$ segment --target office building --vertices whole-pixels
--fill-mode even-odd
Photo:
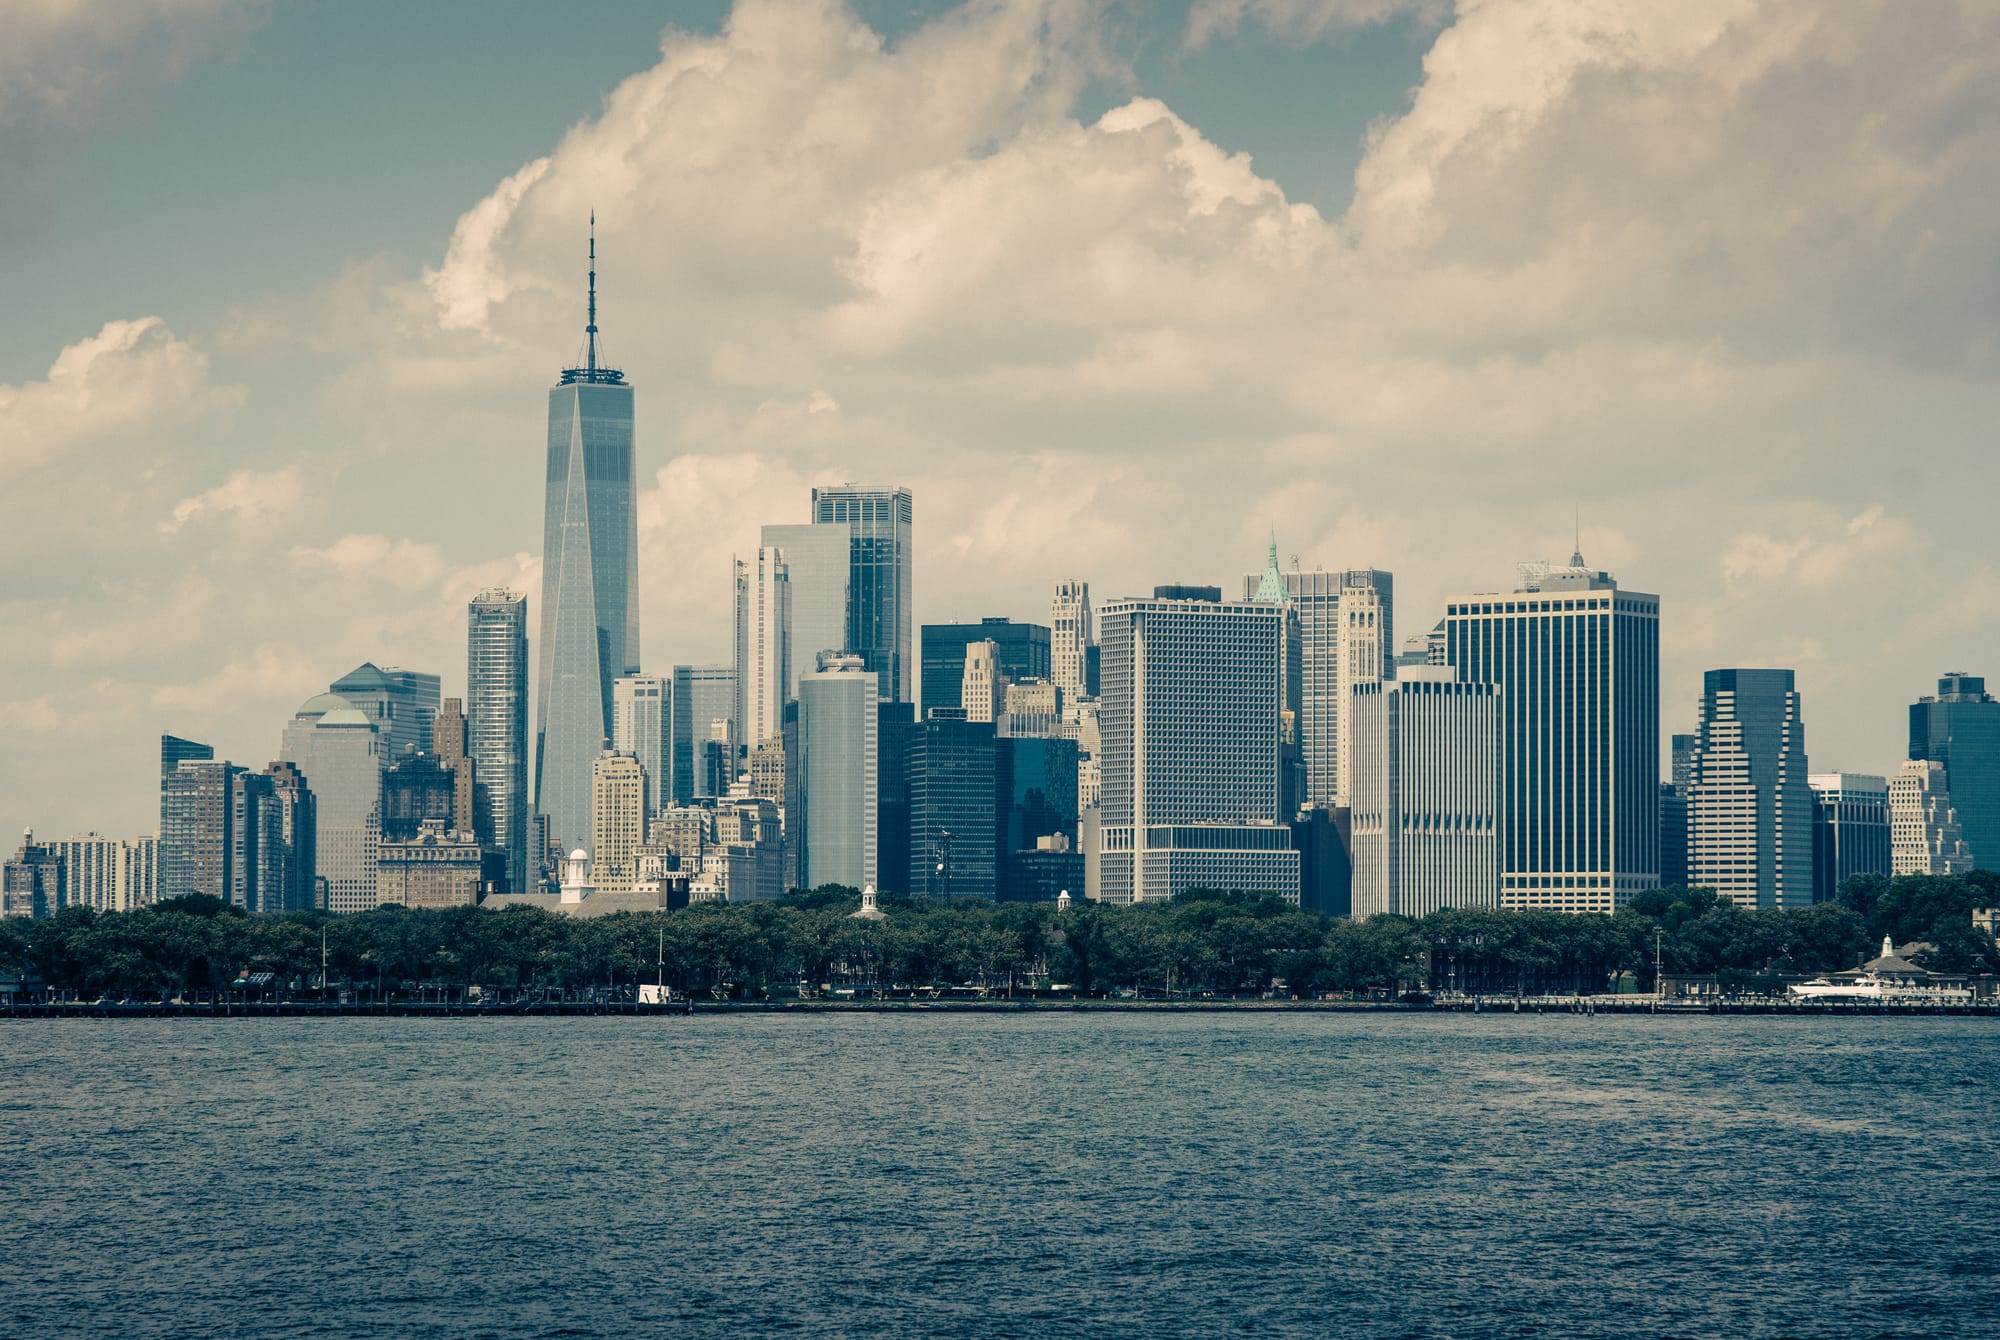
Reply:
[[[381,842],[378,857],[378,905],[436,909],[476,905],[481,884],[483,850],[470,832],[452,832],[444,819],[425,819],[417,831],[406,838]]]
[[[1193,887],[1268,893],[1297,900],[1300,864],[1281,814],[1280,664],[1284,621],[1280,608],[1257,602],[1222,603],[1215,588],[1160,588],[1169,594],[1109,601],[1098,612],[1102,667],[1100,710],[1102,802],[1098,825],[1084,824],[1093,895],[1114,903],[1170,898]]]
[[[992,724],[997,721],[1003,710],[1006,691],[1010,681],[999,665],[997,644],[989,639],[966,643],[961,682],[960,704],[965,712],[967,720]]]
[[[615,894],[630,894],[635,876],[636,858],[647,837],[644,772],[638,760],[629,754],[605,750],[595,766],[593,778],[593,831],[591,876],[597,891]]]
[[[1658,597],[1620,589],[1609,573],[1588,569],[1579,552],[1563,570],[1531,565],[1515,593],[1459,596],[1446,604],[1446,658],[1463,682],[1500,685],[1500,789],[1498,804],[1502,906],[1612,913],[1638,891],[1658,886],[1659,687]]]
[[[689,901],[737,903],[778,899],[785,891],[782,825],[777,806],[768,800],[754,798],[725,800],[712,811],[712,840],[703,848],[689,880]]]
[[[237,848],[235,779],[243,770],[225,761],[183,759],[166,782],[162,803],[159,849],[159,897],[165,900],[199,893],[226,900],[230,899]]]
[[[673,701],[669,716],[674,750],[670,770],[674,805],[685,806],[697,799],[723,795],[728,789],[729,779],[717,780],[717,756],[729,758],[729,778],[734,777],[733,751],[738,737],[735,725],[737,678],[733,665],[675,665],[672,674]]]
[[[173,775],[181,761],[213,761],[214,751],[212,746],[164,733],[161,738],[161,787],[163,798],[166,788],[167,779]]]
[[[440,680],[437,675],[364,663],[329,686],[329,692],[338,696],[374,723],[382,742],[386,760],[391,763],[413,752],[432,752],[434,722],[441,703]]]
[[[547,821],[549,838],[566,850],[584,846],[592,835],[590,803],[595,763],[611,735],[612,681],[641,671],[636,535],[633,391],[621,372],[604,365],[599,358],[593,235],[583,364],[564,370],[549,396],[538,697],[535,806]]]
[[[524,893],[533,890],[539,875],[539,852],[532,855],[528,834],[528,658],[526,597],[504,589],[481,591],[468,605],[467,752],[473,763],[483,823],[475,829],[489,835],[486,840],[505,860],[499,886],[506,892]]]
[[[491,845],[492,833],[485,821],[486,807],[480,803],[481,782],[468,751],[468,719],[460,699],[448,698],[443,700],[433,727],[434,752],[439,764],[451,773],[453,780],[452,804],[449,830],[473,836],[483,846]]]
[[[1244,597],[1286,606],[1297,621],[1297,668],[1286,667],[1286,681],[1295,683],[1296,742],[1300,771],[1301,804],[1322,807],[1347,805],[1348,787],[1344,772],[1348,755],[1343,746],[1343,723],[1355,684],[1379,682],[1389,673],[1393,656],[1393,574],[1371,568],[1334,571],[1282,570],[1273,538],[1263,574],[1245,574]]]
[[[1693,759],[1697,736],[1692,734],[1675,734],[1671,737],[1672,781],[1660,783],[1660,885],[1666,888],[1688,887],[1690,878],[1688,851],[1688,813],[1693,774]]]
[[[1008,681],[1049,678],[1051,674],[1051,630],[1046,626],[989,616],[974,624],[925,624],[921,629],[922,661],[920,711],[927,715],[933,707],[976,707],[963,699],[967,649],[977,643],[992,642],[998,673]]]
[[[1062,692],[1052,680],[1031,680],[1007,682],[1002,702],[1002,711],[997,723],[1002,736],[1043,736],[1058,735],[1075,740],[1076,734],[1064,717]]]
[[[1722,669],[1705,672],[1694,751],[1687,813],[1689,882],[1727,897],[1744,908],[1809,906],[1813,896],[1813,804],[1808,775],[1801,702],[1790,669]]]
[[[671,803],[673,793],[669,765],[672,755],[672,688],[669,676],[622,676],[614,682],[614,723],[612,749],[635,757],[645,774],[647,817],[657,814]]]
[[[996,898],[1001,901],[1046,901],[1073,885],[1080,894],[1085,881],[1081,850],[1075,845],[1080,815],[1077,792],[1078,750],[1075,740],[1051,736],[1002,736],[995,739]]]
[[[27,830],[16,853],[0,867],[0,917],[38,918],[52,916],[57,911],[62,877],[61,858],[53,844],[36,843],[32,830]]]
[[[913,847],[909,758],[918,726],[912,703],[883,702],[878,704],[877,789],[877,888],[906,893]]]
[[[848,651],[850,569],[852,558],[852,530],[847,524],[764,525],[761,534],[761,547],[781,553],[787,574],[789,609],[789,677],[785,691],[788,698],[796,698],[800,676],[815,668],[819,653]]]
[[[786,563],[780,550],[762,547],[752,561],[734,560],[736,676],[738,698],[736,719],[742,731],[742,746],[751,749],[781,736],[784,706],[791,696],[790,590]]]
[[[281,760],[270,763],[267,767],[271,855],[265,871],[266,897],[276,911],[306,911],[320,906],[317,843],[317,801],[308,779],[295,764]]]
[[[801,800],[786,817],[799,827],[799,860],[806,888],[834,884],[857,888],[876,883],[877,836],[878,726],[877,677],[862,657],[850,655],[820,656],[819,669],[801,679],[797,725]]]
[[[1352,862],[1351,911],[1356,918],[1385,914],[1419,917],[1445,907],[1492,907],[1498,904],[1497,794],[1499,774],[1499,686],[1458,681],[1450,667],[1403,667],[1394,680],[1356,683],[1349,721],[1354,789],[1350,820]]]
[[[909,892],[934,897],[996,897],[999,872],[998,778],[994,724],[970,720],[964,708],[930,708],[910,738],[908,761],[910,844]]]
[[[877,675],[879,698],[884,701],[912,701],[915,690],[913,548],[913,499],[908,488],[871,488],[851,484],[811,490],[812,523],[847,525],[850,537],[847,651],[862,657],[864,668]]]
[[[1891,871],[1891,844],[1887,779],[1880,776],[1839,772],[1813,773],[1807,778],[1814,802],[1813,834],[1814,856],[1814,903],[1835,901],[1842,882],[1857,874],[1889,875]]]
[[[1974,869],[1972,852],[1965,839],[1947,788],[1945,765],[1937,760],[1915,759],[1904,762],[1897,776],[1888,780],[1887,800],[1891,834],[1891,874],[1896,875],[1963,875]]]
[[[1983,677],[1954,672],[1939,678],[1937,695],[1921,697],[1909,710],[1909,758],[1934,761],[1943,766],[1943,782],[1972,858],[1978,868],[2000,869],[2000,703],[1985,691]]]
[[[1095,642],[1095,630],[1088,581],[1071,578],[1055,582],[1050,609],[1050,663],[1046,674],[1061,689],[1064,699],[1070,701],[1095,693],[1094,677],[1089,674],[1089,653]]]
[[[412,754],[395,762],[383,772],[380,840],[402,842],[415,838],[423,823],[432,820],[441,821],[449,832],[468,832],[455,822],[458,776],[434,754]]]
[[[304,703],[286,728],[279,758],[296,766],[313,790],[316,821],[315,848],[319,877],[325,881],[325,910],[339,913],[364,911],[374,906],[387,749],[373,720],[339,696],[328,692]],[[163,850],[169,844],[163,828]]]
[[[1349,917],[1353,915],[1352,810],[1345,808],[1306,807],[1290,823],[1294,847],[1299,852],[1301,867],[1301,906],[1329,917]]]

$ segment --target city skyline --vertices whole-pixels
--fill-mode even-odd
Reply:
[[[1515,560],[1552,556],[1567,545],[1573,507],[1592,559],[1663,600],[1660,731],[1692,728],[1702,671],[1781,665],[1798,672],[1813,768],[1890,774],[1904,748],[1898,714],[1950,670],[1982,673],[2000,646],[1985,626],[1995,576],[1964,521],[1993,469],[1979,445],[1995,401],[1980,344],[1998,306],[1951,263],[1991,225],[1992,209],[1954,208],[1979,155],[1914,159],[1901,196],[1857,180],[1847,143],[1920,114],[1866,5],[1774,44],[1746,71],[1726,72],[1717,19],[1699,13],[1597,47],[1595,57],[1535,41],[1503,13],[1473,8],[1373,26],[1261,19],[1250,5],[1196,33],[1190,9],[1166,13],[1129,67],[1106,77],[1084,54],[1106,35],[1090,9],[716,8],[676,16],[665,54],[632,43],[622,71],[525,131],[517,120],[481,145],[504,164],[456,202],[429,195],[354,251],[313,250],[321,225],[262,227],[242,285],[198,302],[107,248],[71,303],[30,274],[0,365],[7,519],[27,573],[9,615],[0,717],[14,764],[0,782],[0,816],[41,833],[145,832],[156,820],[141,778],[162,732],[213,742],[219,756],[260,767],[272,732],[344,665],[401,663],[439,673],[454,694],[465,602],[492,585],[540,603],[537,526],[520,481],[537,447],[532,400],[575,352],[579,242],[592,207],[619,275],[616,362],[649,390],[636,470],[645,672],[727,661],[729,552],[751,553],[765,524],[806,525],[811,490],[850,481],[909,486],[922,504],[913,623],[1047,618],[1048,583],[1088,580],[1099,605],[1175,579],[1234,585],[1277,528],[1282,565],[1395,574],[1400,634],[1421,632],[1450,594],[1507,589]],[[1780,146],[1743,133],[1755,96],[1714,123],[1717,147],[1696,206],[1755,181],[1757,198],[1811,214],[1832,182],[1888,210],[1881,237],[1847,239],[1837,273],[1788,260],[1752,224],[1722,211],[1698,235],[1714,265],[1623,213],[1547,183],[1548,149],[1596,105],[1586,74],[1657,76],[1688,111],[1771,86],[1819,62],[1868,78],[1886,106],[1813,82],[1819,129]],[[913,88],[971,48],[1016,56],[1018,69],[966,88],[913,143],[891,136],[886,118],[845,127],[791,196],[751,166],[753,144],[793,153],[775,107],[802,107],[806,124],[861,80]],[[1345,80],[1403,72],[1315,131],[1286,109],[1230,121],[1205,90],[1232,56],[1276,47]],[[756,128],[700,172],[674,116],[646,121],[647,100],[684,111],[690,62],[727,68],[720,94]],[[294,39],[303,20],[285,14],[191,56],[184,80],[134,94],[172,132],[205,80],[260,77],[224,58]],[[25,267],[82,218],[82,188],[60,172],[1,242]],[[1684,183],[1640,126],[1613,116],[1603,127],[1640,212]],[[991,221],[991,261],[953,271],[900,264],[954,209]],[[1515,44],[1540,83],[1473,88],[1463,55],[1480,36]],[[1910,50],[1983,49],[1977,15],[1928,18],[1903,34]],[[92,154],[145,137],[129,109],[73,132]],[[1633,228],[1636,253],[1597,257],[1577,242],[1593,221]],[[1473,133],[1478,110],[1522,110],[1524,139],[1500,145]],[[1933,129],[1971,145],[1990,110],[1976,100]],[[1564,276],[1531,311],[1513,301],[1533,277]],[[237,198],[234,233],[260,232],[255,194]],[[1308,185],[1302,150],[1349,166]],[[1574,295],[1603,287],[1611,263],[1616,313]],[[1461,234],[1470,217],[1494,220],[1485,252]],[[57,53],[95,70],[118,53],[79,48]],[[1423,134],[1465,151],[1449,162],[1425,158]],[[601,155],[629,152],[634,174],[610,180]],[[1866,288],[1865,274],[1898,273],[1908,287]]]

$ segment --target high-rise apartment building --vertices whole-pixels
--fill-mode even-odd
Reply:
[[[1446,603],[1446,658],[1462,681],[1500,686],[1500,790],[1498,804],[1502,906],[1610,913],[1639,891],[1658,886],[1659,657],[1657,596],[1622,590],[1608,573],[1590,570],[1576,553],[1566,569],[1531,568],[1515,593],[1460,596]]]
[[[472,760],[488,843],[504,856],[503,893],[526,893],[534,889],[539,873],[539,854],[531,859],[528,837],[528,658],[526,597],[497,587],[480,592],[468,605],[467,753]]]
[[[815,668],[819,653],[847,651],[852,533],[848,524],[764,525],[761,534],[761,547],[782,554],[789,591],[789,677],[785,696],[796,699],[800,677]]]
[[[62,859],[53,844],[36,843],[32,830],[27,830],[16,853],[0,867],[0,917],[38,918],[52,916],[57,911],[62,877]]]
[[[800,863],[806,888],[832,884],[859,887],[876,883],[878,796],[878,715],[877,676],[858,655],[819,656],[819,669],[801,679],[797,730],[801,800],[788,808],[786,822],[798,824]]]
[[[594,769],[592,879],[599,893],[631,893],[636,859],[646,839],[645,777],[639,761],[631,755],[608,750],[601,755]]]
[[[270,763],[264,772],[270,783],[269,798],[273,864],[266,868],[265,884],[275,911],[303,911],[320,907],[317,853],[317,800],[305,775],[295,764],[281,760]]]
[[[1344,772],[1349,755],[1344,747],[1343,724],[1355,684],[1378,682],[1388,676],[1393,658],[1393,575],[1373,568],[1326,571],[1282,570],[1273,541],[1264,574],[1245,574],[1244,597],[1276,604],[1287,602],[1298,623],[1297,747],[1302,771],[1302,802],[1313,807],[1346,806],[1349,787]]]
[[[670,771],[675,805],[687,805],[696,799],[721,795],[728,790],[729,779],[715,780],[720,769],[710,765],[710,755],[715,752],[730,754],[739,735],[736,728],[737,676],[733,665],[678,665],[673,668],[670,721],[674,746]]]
[[[1944,767],[1944,783],[1974,863],[1980,868],[2000,869],[2000,702],[1985,691],[1983,677],[1954,672],[1939,678],[1937,695],[1921,697],[1909,710],[1909,758],[1935,761]]]
[[[1051,661],[1051,630],[1045,626],[988,616],[975,624],[925,624],[921,630],[921,712],[926,715],[934,708],[976,707],[962,699],[967,650],[976,643],[992,642],[998,671],[1009,681],[1050,678]]]
[[[491,843],[492,834],[485,822],[485,807],[478,802],[482,784],[468,750],[468,719],[461,700],[447,697],[440,706],[433,732],[434,752],[440,765],[451,772],[453,780],[452,805],[449,830],[470,836],[483,845]]]
[[[612,680],[641,670],[636,535],[633,390],[622,373],[599,362],[593,234],[584,362],[564,370],[549,396],[536,759],[536,809],[547,821],[549,838],[567,850],[586,845],[592,834],[590,805],[595,764],[612,732]]]
[[[742,744],[751,750],[782,734],[784,705],[791,696],[791,605],[788,569],[782,552],[775,548],[760,548],[753,561],[735,560],[735,636],[738,703],[736,717],[742,732]]]
[[[1937,760],[1914,759],[1905,761],[1897,776],[1888,780],[1888,807],[1891,835],[1891,871],[1893,875],[1962,875],[1974,869],[1974,858],[1949,795],[1945,765]]]
[[[167,780],[177,771],[180,761],[211,761],[214,757],[213,747],[207,744],[163,734],[161,738],[161,789],[164,797]]]
[[[1888,809],[1888,781],[1882,776],[1835,772],[1809,774],[1808,783],[1813,795],[1814,903],[1835,901],[1842,881],[1857,874],[1889,874],[1891,870],[1891,839]]]
[[[1499,686],[1459,682],[1450,667],[1401,667],[1395,680],[1357,683],[1348,720],[1353,788],[1351,811],[1351,915],[1361,918],[1384,913],[1416,918],[1445,907],[1497,906],[1499,885],[1497,829]]]
[[[328,691],[339,696],[373,723],[381,739],[386,760],[391,763],[411,753],[432,753],[434,722],[441,703],[439,676],[395,667],[381,668],[366,662],[330,685]]]
[[[162,803],[159,855],[159,898],[166,899],[201,893],[226,900],[230,899],[238,846],[234,779],[244,771],[226,761],[183,759],[166,782]]]
[[[383,779],[388,759],[386,748],[374,721],[336,694],[327,693],[306,701],[286,728],[279,758],[296,765],[314,792],[316,824],[315,847],[319,875],[325,882],[326,910],[339,913],[364,911],[376,905],[376,878],[382,822]]]
[[[849,484],[811,490],[811,519],[814,523],[847,525],[850,537],[847,651],[861,656],[866,669],[877,675],[880,698],[885,701],[912,701],[915,689],[913,547],[913,499],[908,488],[873,488]]]
[[[1102,809],[1096,845],[1085,842],[1094,895],[1114,904],[1168,898],[1195,887],[1270,893],[1296,900],[1299,890],[1299,860],[1281,813],[1280,665],[1284,626],[1281,608],[1257,602],[1222,603],[1215,588],[1177,588],[1190,594],[1113,600],[1097,612],[1101,644]]]
[[[1809,906],[1813,897],[1813,803],[1808,774],[1801,701],[1790,669],[1719,669],[1704,672],[1687,812],[1689,883],[1711,889],[1745,908]]]
[[[117,905],[117,887],[122,865],[123,842],[89,833],[50,842],[61,862],[54,910],[72,907],[83,907],[102,912],[125,910]]]
[[[1096,636],[1088,582],[1081,579],[1059,579],[1054,586],[1050,611],[1050,665],[1047,674],[1058,686],[1067,702],[1093,693],[1088,681],[1089,650],[1095,645]]]
[[[667,769],[672,756],[672,680],[665,676],[623,676],[614,682],[614,723],[612,749],[635,757],[644,771],[646,783],[646,812],[648,819],[670,805],[672,798],[672,780]]]

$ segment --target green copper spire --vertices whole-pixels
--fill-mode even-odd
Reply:
[[[1273,529],[1269,546],[1267,566],[1254,597],[1254,601],[1284,605],[1289,602],[1290,593],[1279,566],[1275,534]]]

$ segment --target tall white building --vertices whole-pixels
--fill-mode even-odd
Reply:
[[[373,721],[337,694],[328,693],[306,701],[286,727],[279,757],[303,772],[315,798],[317,874],[325,882],[327,911],[339,913],[365,911],[376,906],[383,778],[387,763],[387,745]]]
[[[673,736],[671,716],[672,696],[670,679],[662,676],[640,675],[619,677],[613,685],[613,750],[633,756],[643,769],[645,780],[645,811],[648,819],[672,803],[673,789],[670,773]]]
[[[1705,672],[1687,801],[1688,880],[1692,886],[1710,888],[1744,907],[1798,908],[1813,902],[1813,811],[1800,699],[1790,669],[1722,669]]]
[[[1891,843],[1891,870],[1894,875],[1957,875],[1971,872],[1974,861],[1947,790],[1945,766],[1936,760],[1914,759],[1905,761],[1897,775],[1889,781],[1888,797]]]
[[[1303,803],[1321,808],[1349,803],[1343,725],[1355,683],[1381,682],[1389,672],[1393,656],[1393,574],[1371,568],[1334,571],[1284,571],[1279,567],[1274,539],[1265,573],[1244,575],[1244,596],[1273,601],[1282,593],[1297,618],[1299,646],[1297,722],[1298,747],[1303,771]]]
[[[1089,886],[1107,903],[1167,899],[1195,887],[1269,893],[1296,900],[1299,894],[1299,858],[1281,814],[1280,663],[1284,621],[1282,608],[1266,603],[1159,597],[1112,600],[1100,611],[1102,817],[1095,830],[1086,822],[1086,858],[1097,867]]]
[[[1059,580],[1055,583],[1050,612],[1050,677],[1060,689],[1066,703],[1088,695],[1088,651],[1095,638],[1093,616],[1088,582],[1075,578]]]
[[[832,883],[856,888],[877,883],[878,758],[878,677],[858,655],[820,655],[818,670],[801,678],[798,703],[799,801],[788,808],[787,822],[798,824],[803,885],[813,888]]]
[[[1445,658],[1462,680],[1500,686],[1500,906],[1580,912],[1613,912],[1637,892],[1657,886],[1659,873],[1658,783],[1659,779],[1658,596],[1621,590],[1608,572],[1589,570],[1578,553],[1564,569],[1529,568],[1520,589],[1512,593],[1460,596],[1446,603]]]
[[[1386,913],[1415,917],[1446,907],[1493,907],[1498,903],[1497,789],[1498,781],[1498,685],[1458,682],[1450,667],[1406,667],[1395,680],[1357,683],[1348,716],[1352,779],[1351,827],[1353,916],[1359,918]]]
[[[646,782],[642,766],[632,755],[613,750],[602,753],[593,770],[593,843],[591,873],[594,887],[601,892],[627,894],[632,891],[638,854],[646,839],[647,817],[645,807]]]
[[[1008,681],[1000,669],[998,643],[990,639],[966,643],[961,694],[961,703],[970,721],[994,723],[1001,715]]]
[[[781,550],[763,546],[752,563],[736,562],[736,663],[738,686],[737,726],[743,745],[752,748],[782,736],[784,704],[791,695],[791,606],[788,568]]]

